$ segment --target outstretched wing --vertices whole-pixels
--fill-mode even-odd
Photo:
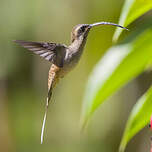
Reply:
[[[13,41],[24,47],[25,48],[26,48],[34,53],[39,55],[47,60],[51,62],[53,62],[59,53],[60,49],[61,51],[65,50],[66,46],[61,44],[52,43],[44,42],[34,42],[19,40],[17,40]],[[62,51],[61,54],[63,53]]]

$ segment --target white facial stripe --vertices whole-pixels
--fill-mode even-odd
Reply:
[[[80,29],[80,26],[78,26],[75,30],[75,31],[79,31],[77,30]]]

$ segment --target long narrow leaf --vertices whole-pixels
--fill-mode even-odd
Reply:
[[[118,45],[111,48],[97,65],[90,76],[86,90],[86,91],[83,103],[84,103],[82,112],[81,123],[82,123],[84,127],[88,121],[88,120],[95,110],[110,96],[130,80],[134,78],[142,72],[144,71],[147,66],[152,60],[152,29],[149,29],[144,32],[138,36],[137,36],[135,40],[130,42],[130,43]]]
[[[126,27],[127,26],[139,17],[148,11],[152,9],[152,0],[126,0],[123,7],[120,18],[119,23],[121,25]],[[122,31],[120,28],[117,28],[114,34],[113,38],[114,42],[115,40],[116,42],[119,37]]]
[[[124,152],[125,148],[127,144],[131,139],[136,134],[143,128],[147,125],[150,120],[150,117],[152,113],[152,86],[139,100],[135,105],[131,112],[130,116],[127,122],[126,128],[124,132],[123,138],[122,138],[119,150],[120,152]]]

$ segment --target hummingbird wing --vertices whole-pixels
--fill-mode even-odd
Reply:
[[[61,44],[54,43],[42,42],[34,42],[19,40],[15,40],[14,42],[18,43],[20,45],[25,48],[26,48],[34,53],[39,55],[44,58],[44,59],[49,61],[53,63],[57,56],[60,56],[57,54],[62,54],[64,53],[65,55],[65,51],[67,47],[65,45]],[[60,50],[62,51],[59,51]]]

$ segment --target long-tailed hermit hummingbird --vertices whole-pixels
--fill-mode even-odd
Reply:
[[[114,23],[108,22],[97,22],[99,23],[87,24],[79,24],[75,26],[72,30],[71,35],[71,44],[68,46],[61,44],[49,42],[35,42],[19,40],[15,40],[15,42],[26,48],[34,53],[39,55],[45,59],[51,62],[51,65],[48,76],[48,92],[46,104],[46,108],[44,117],[43,122],[41,134],[41,143],[43,143],[44,128],[45,126],[46,119],[50,98],[51,100],[52,91],[55,86],[59,80],[61,78],[72,69],[73,69],[80,59],[81,56],[87,39],[88,34],[92,27],[103,25],[111,25],[115,26],[128,30],[128,29],[124,27]]]

